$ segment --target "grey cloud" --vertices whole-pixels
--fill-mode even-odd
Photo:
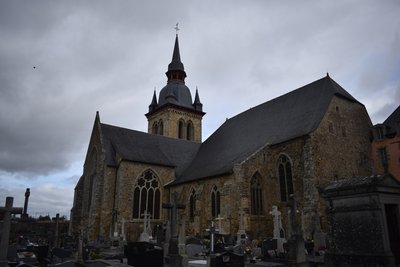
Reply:
[[[389,82],[398,68],[398,32],[400,21],[396,14],[400,10],[396,0],[378,4],[369,0],[360,8],[358,1],[338,1],[332,2],[310,1],[306,3],[254,1],[245,5],[218,0],[210,9],[211,2],[184,3],[180,1],[157,2],[157,9],[153,2],[121,1],[117,3],[106,1],[37,1],[33,4],[20,1],[2,1],[0,5],[0,30],[5,36],[0,48],[0,169],[7,172],[45,174],[66,168],[72,161],[83,160],[93,122],[95,111],[99,110],[103,122],[146,131],[146,112],[155,86],[158,91],[165,85],[165,72],[172,55],[174,32],[173,27],[176,22],[181,22],[180,38],[182,59],[188,74],[187,83],[193,93],[197,85],[207,114],[204,119],[205,136],[212,132],[228,117],[324,76],[327,72],[354,95],[363,97]]]

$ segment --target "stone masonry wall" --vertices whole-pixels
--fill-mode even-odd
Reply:
[[[339,179],[348,178],[358,176],[366,176],[371,174],[370,141],[369,142],[371,122],[365,107],[360,104],[352,102],[342,98],[334,97],[318,129],[312,134],[311,143],[311,154],[314,165],[314,172],[313,181],[310,186],[314,185],[313,191],[317,193],[319,189],[324,187],[330,182]],[[325,207],[325,202],[319,194],[314,193],[319,196],[308,202],[309,206],[314,206],[317,210],[320,218],[314,218],[321,221],[323,228],[326,224]]]
[[[168,167],[123,161],[119,165],[117,172],[116,193],[116,211],[118,215],[118,231],[121,232],[121,222],[123,217],[127,222],[125,226],[125,233],[128,240],[137,241],[143,229],[143,219],[132,219],[133,203],[133,192],[137,180],[147,169],[151,169],[157,176],[160,182],[161,196],[162,203],[169,203],[169,191],[163,187],[174,178],[174,168]],[[161,209],[161,216],[160,220],[152,220],[151,223],[152,227],[157,224],[161,224],[168,219],[168,211],[164,209]]]
[[[170,136],[168,137],[178,138],[178,121],[183,120],[185,124],[185,128],[186,130],[186,125],[190,120],[193,124],[194,128],[194,142],[200,143],[202,140],[202,115],[169,107],[162,110],[148,117],[148,133],[152,133],[152,127],[155,122],[163,121],[164,136]],[[183,139],[186,139],[186,131],[185,129]]]

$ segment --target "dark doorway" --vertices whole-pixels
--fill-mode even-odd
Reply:
[[[396,260],[396,264],[400,263],[400,231],[399,229],[400,225],[399,216],[398,205],[394,204],[385,204],[385,208],[386,218],[388,230],[390,245],[392,252],[394,255]]]

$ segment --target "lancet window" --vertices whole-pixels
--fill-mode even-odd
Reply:
[[[262,215],[263,213],[262,189],[261,182],[261,178],[259,174],[257,172],[251,179],[250,190],[251,190],[250,194],[251,198],[251,214],[256,215]]]
[[[211,193],[211,209],[212,217],[217,217],[220,213],[220,193],[217,187],[215,186],[214,186]]]
[[[294,193],[293,187],[292,166],[290,161],[288,157],[284,155],[281,155],[278,162],[278,172],[280,187],[281,201],[285,202],[289,200],[289,196]]]

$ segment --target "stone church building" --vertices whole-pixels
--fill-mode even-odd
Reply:
[[[162,225],[168,218],[169,211],[162,208],[163,203],[168,203],[173,193],[178,192],[180,203],[187,207],[179,213],[187,220],[186,234],[205,234],[204,229],[219,215],[224,218],[221,222],[222,232],[236,234],[239,227],[239,208],[244,210],[244,228],[250,238],[259,239],[272,236],[273,224],[270,212],[275,205],[282,213],[282,224],[287,236],[291,233],[288,220],[288,203],[292,196],[297,205],[297,220],[305,238],[312,238],[315,231],[326,231],[325,204],[319,190],[331,181],[345,177],[364,176],[371,174],[370,145],[370,129],[372,125],[366,108],[328,75],[311,83],[245,111],[227,120],[206,140],[202,141],[202,119],[205,114],[197,89],[194,98],[185,83],[186,72],[180,58],[178,36],[176,36],[172,59],[166,72],[167,83],[157,96],[155,91],[147,114],[148,126],[147,133],[102,123],[97,112],[89,143],[82,176],[76,186],[73,207],[71,211],[71,229],[74,234],[81,230],[89,241],[101,237],[108,240],[116,233],[125,236],[127,240],[137,240],[143,228],[143,212],[151,213],[151,226]]]

